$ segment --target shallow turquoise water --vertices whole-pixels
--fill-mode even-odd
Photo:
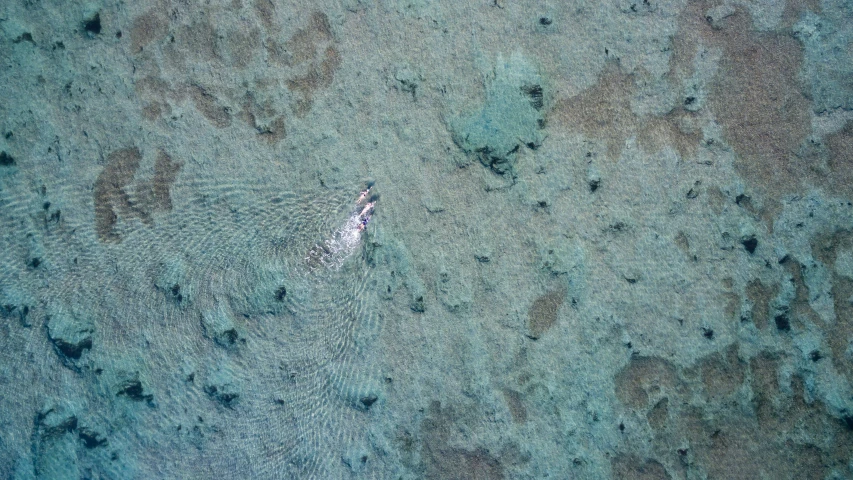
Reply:
[[[109,3],[12,0],[0,4],[0,414],[0,478],[223,478],[532,479],[852,478],[853,474],[853,157],[853,5],[848,1],[471,2],[389,1],[291,2],[259,1]]]

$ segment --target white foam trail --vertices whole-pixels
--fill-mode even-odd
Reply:
[[[344,225],[336,230],[329,239],[325,240],[322,245],[316,245],[311,250],[306,260],[311,264],[318,263],[328,268],[339,269],[347,258],[351,256],[357,249],[361,243],[362,232],[359,228],[361,222],[361,218],[358,212],[353,212]]]

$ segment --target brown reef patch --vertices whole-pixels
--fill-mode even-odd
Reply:
[[[325,13],[317,11],[310,16],[306,26],[297,30],[283,43],[269,39],[265,44],[270,60],[281,66],[288,67],[292,72],[285,82],[288,88],[300,96],[291,107],[298,117],[303,117],[309,112],[313,104],[313,96],[319,89],[329,87],[342,60],[336,48],[329,20]]]
[[[675,367],[669,361],[656,357],[638,357],[632,358],[629,364],[617,373],[614,379],[617,398],[624,404],[632,408],[645,409],[654,397],[671,393],[678,386],[678,379]]]
[[[606,144],[608,156],[614,159],[619,157],[627,137],[636,131],[636,119],[630,109],[630,98],[635,87],[631,77],[623,73],[617,62],[608,62],[600,76],[597,84],[574,97],[558,101],[548,119],[548,124],[557,124],[564,128],[577,128],[586,136],[603,140]]]
[[[761,33],[753,31],[751,20],[745,13],[737,12],[725,20],[725,25],[718,30],[705,25],[703,32],[724,50],[717,75],[710,89],[709,106],[723,128],[725,137],[739,155],[736,165],[739,174],[771,195],[798,190],[801,177],[808,173],[809,168],[796,154],[801,143],[811,131],[810,103],[803,94],[797,77],[803,58],[803,50],[799,42],[786,33]]]
[[[275,17],[275,6],[271,0],[256,0],[253,4],[256,13],[266,31],[271,32],[275,32],[279,29]]]
[[[527,411],[522,400],[522,397],[520,393],[511,389],[503,389],[503,394],[511,414],[514,422],[520,424],[526,423],[527,419]]]
[[[615,479],[648,480],[667,480],[672,478],[663,465],[654,459],[649,459],[641,460],[639,457],[630,455],[618,455],[611,459],[611,465],[613,477]]]
[[[139,78],[134,84],[144,119],[154,122],[171,114],[176,105],[190,99],[197,111],[215,128],[230,127],[235,114],[253,129],[257,139],[271,145],[277,144],[286,137],[290,110],[296,117],[303,117],[310,112],[318,92],[331,86],[342,59],[333,35],[331,23],[325,13],[313,10],[300,28],[294,29],[288,37],[283,31],[279,17],[282,12],[270,0],[252,0],[248,6],[255,16],[256,26],[241,22],[232,26],[220,27],[214,22],[215,10],[196,17],[187,17],[190,23],[181,23],[180,9],[170,10],[170,14],[154,9],[135,18],[130,29],[129,51],[136,56]],[[265,60],[277,67],[265,77],[251,76],[241,83],[240,92],[217,81],[217,76],[200,78],[188,66],[201,63],[213,70],[231,71],[248,69],[259,53],[265,52]],[[281,101],[282,82],[290,93],[289,99]],[[242,9],[242,4],[236,1],[231,8]]]
[[[723,401],[740,387],[744,379],[744,363],[738,358],[737,345],[733,344],[723,353],[716,353],[704,358],[698,365],[706,396],[712,400]]]
[[[838,274],[833,268],[840,253],[845,252],[849,253],[853,252],[853,230],[840,230],[835,232],[818,236],[812,243],[812,254],[828,268],[832,276],[832,287],[831,291],[834,304],[835,322],[825,327],[833,364],[839,372],[846,376],[849,381],[853,382],[853,363],[849,359],[847,351],[850,339],[853,338],[853,304],[850,300],[853,296],[853,279]],[[817,351],[817,355],[812,351],[812,359],[828,356]],[[851,425],[853,425],[853,416],[851,416]]]
[[[629,74],[623,71],[618,61],[608,61],[597,84],[574,97],[558,100],[548,116],[548,123],[569,130],[576,129],[588,137],[604,141],[608,157],[613,160],[618,159],[628,138],[636,137],[640,147],[649,152],[655,152],[669,145],[673,146],[682,157],[695,155],[700,139],[692,120],[693,114],[680,108],[673,109],[665,115],[641,117],[633,113],[630,107],[631,101],[637,89],[637,81],[644,81],[644,72]]]
[[[851,137],[849,129],[828,140],[832,175],[820,174],[818,161],[802,152],[802,147],[811,132],[811,103],[797,77],[805,55],[801,44],[793,37],[790,20],[808,10],[820,10],[813,0],[802,0],[790,3],[786,10],[786,19],[778,31],[760,32],[753,27],[750,15],[741,8],[722,18],[709,19],[708,12],[719,3],[711,0],[689,2],[681,13],[678,32],[672,39],[669,73],[665,77],[672,85],[679,85],[694,74],[694,58],[699,51],[719,49],[722,53],[717,73],[707,86],[706,104],[696,114],[684,104],[677,105],[665,115],[640,117],[631,112],[630,105],[641,85],[649,81],[646,71],[624,72],[617,59],[608,61],[597,84],[573,98],[558,100],[547,118],[550,127],[578,131],[603,143],[611,160],[619,158],[627,139],[634,137],[645,152],[654,152],[671,145],[683,157],[694,157],[703,139],[697,124],[702,111],[710,111],[722,127],[724,137],[736,153],[735,169],[756,193],[759,207],[757,215],[765,220],[772,232],[772,222],[781,207],[780,199],[785,195],[800,192],[806,187],[815,185],[829,188],[834,193],[853,197],[853,171],[849,157]]]
[[[285,117],[277,114],[272,101],[268,100],[262,103],[251,93],[247,93],[244,98],[240,117],[255,130],[260,138],[271,144],[274,144],[285,138],[287,133],[285,121]]]
[[[133,179],[142,157],[140,151],[134,147],[112,152],[108,157],[106,165],[96,180],[94,189],[95,221],[96,231],[100,240],[114,242],[120,241],[120,237],[113,231],[118,219],[116,209],[126,214],[134,209],[126,189]]]
[[[758,329],[762,330],[766,328],[770,314],[769,306],[771,299],[778,295],[778,285],[771,286],[766,286],[759,279],[754,279],[747,284],[746,289],[746,296],[748,300],[752,305],[751,312],[752,321]]]
[[[811,103],[797,77],[804,57],[803,46],[793,37],[789,24],[783,24],[779,31],[763,32],[756,31],[748,13],[738,7],[731,15],[715,18],[709,16],[710,8],[717,6],[717,1],[697,1],[688,3],[681,15],[678,34],[673,38],[669,78],[675,83],[692,75],[692,62],[698,51],[718,48],[722,53],[717,73],[708,86],[708,107],[722,127],[724,137],[736,153],[735,169],[760,198],[761,211],[757,214],[764,219],[772,232],[772,222],[781,207],[780,200],[784,195],[800,192],[806,185],[822,184],[821,175],[815,170],[813,161],[800,155],[801,146],[811,132]],[[789,6],[789,16],[812,6],[805,0]]]
[[[504,468],[499,459],[495,457],[483,448],[466,449],[452,446],[450,440],[454,432],[459,430],[459,425],[474,420],[466,417],[476,413],[472,411],[460,412],[451,407],[442,408],[441,403],[433,400],[429,408],[429,416],[423,420],[421,427],[421,469],[423,478],[449,480],[500,480],[505,478]]]
[[[172,209],[172,199],[170,192],[172,185],[178,177],[182,164],[174,161],[165,151],[161,150],[157,152],[157,158],[154,162],[154,178],[150,184],[142,184],[136,189],[150,192],[146,203],[148,210],[155,211],[166,211]]]
[[[848,121],[843,129],[833,134],[827,136],[825,140],[827,148],[829,174],[822,177],[829,185],[831,191],[849,200],[853,199],[853,121]]]
[[[298,30],[284,43],[284,50],[286,55],[283,60],[287,66],[294,66],[310,62],[322,57],[323,50],[325,50],[324,45],[333,41],[330,23],[327,16],[321,12],[314,12],[311,16],[306,27]]]
[[[528,336],[532,339],[539,339],[542,335],[556,324],[560,307],[562,306],[565,296],[565,290],[553,290],[537,298],[528,310]]]
[[[747,362],[738,358],[738,345],[730,345],[724,352],[712,354],[699,360],[694,367],[681,369],[662,359],[650,357],[633,357],[630,362],[614,379],[618,398],[637,418],[645,418],[652,428],[653,438],[651,443],[625,435],[625,452],[641,449],[650,456],[644,460],[626,453],[618,453],[612,462],[613,478],[662,478],[673,477],[815,479],[822,479],[832,471],[844,471],[853,455],[853,417],[837,418],[818,400],[807,400],[803,380],[797,375],[790,377],[782,375],[786,358],[778,354],[762,352]],[[748,391],[746,402],[737,392],[742,389]],[[654,393],[662,398],[654,402],[649,401]]]
[[[794,258],[790,256],[788,260],[782,263],[791,275],[791,279],[795,289],[795,297],[791,303],[789,311],[785,313],[791,318],[793,326],[802,328],[805,320],[821,328],[825,327],[823,320],[812,307],[809,301],[810,296],[808,286],[806,285],[803,271],[806,267]]]
[[[814,13],[821,13],[820,0],[787,0],[783,12],[781,23],[784,28],[791,28],[801,17],[806,11],[810,11]]]
[[[167,99],[176,100],[181,100],[183,97],[182,92],[177,92],[163,79],[154,75],[148,75],[134,82],[134,88],[137,94],[143,102],[142,114],[144,118],[150,121],[155,121],[163,115],[168,115],[172,109]]]
[[[165,151],[160,150],[155,161],[153,179],[149,181],[138,181],[134,186],[133,181],[143,156],[137,147],[116,150],[109,155],[106,165],[96,180],[94,190],[95,228],[99,240],[103,242],[121,242],[121,237],[115,230],[120,215],[126,219],[137,218],[147,225],[153,224],[151,216],[154,212],[167,211],[172,209],[170,190],[183,164],[174,161]]]
[[[131,53],[140,53],[149,43],[166,35],[168,24],[156,11],[152,10],[135,18],[132,24],[130,32]]]
[[[218,99],[201,86],[193,85],[188,88],[189,93],[193,100],[196,108],[212,125],[218,128],[225,128],[231,124],[231,116],[228,108],[221,105]]]
[[[647,421],[652,428],[657,431],[662,430],[665,426],[668,419],[669,405],[668,397],[664,397],[656,403],[654,407],[649,412],[647,415]]]

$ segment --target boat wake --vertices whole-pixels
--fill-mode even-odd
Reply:
[[[313,268],[321,266],[337,270],[361,245],[362,235],[365,231],[374,209],[377,197],[372,197],[364,206],[360,205],[367,197],[373,187],[369,185],[366,190],[361,192],[356,203],[356,208],[349,216],[347,220],[342,226],[335,230],[331,236],[323,242],[312,247],[305,259],[309,266]]]

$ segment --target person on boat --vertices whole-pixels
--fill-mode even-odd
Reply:
[[[358,226],[358,230],[360,231],[364,231],[365,230],[370,219],[370,215],[369,215],[362,217],[362,218]]]
[[[356,204],[361,204],[368,196],[373,186],[373,182],[369,182],[366,189],[361,192],[357,200]]]
[[[374,209],[376,201],[369,201],[364,207],[359,215],[359,217],[363,218],[370,215]]]

